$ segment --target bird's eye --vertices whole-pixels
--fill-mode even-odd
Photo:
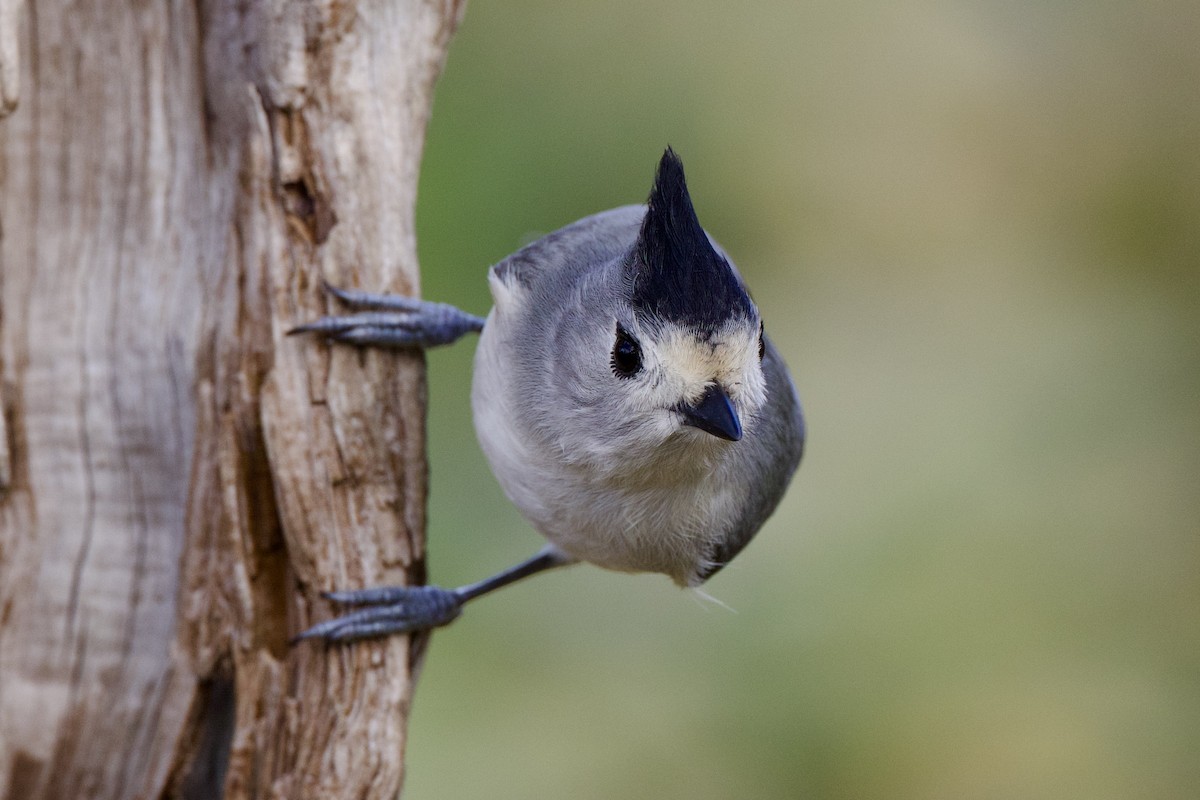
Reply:
[[[611,357],[611,368],[616,376],[622,378],[631,378],[642,369],[642,355],[640,345],[624,328],[618,324],[616,338]]]
[[[763,322],[760,321],[759,341],[759,345],[758,349],[760,361],[764,360],[765,354],[765,349],[764,326]]]

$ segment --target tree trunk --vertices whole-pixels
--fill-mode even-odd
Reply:
[[[418,167],[432,92],[462,0],[259,0],[0,2],[0,114],[0,247],[0,797],[9,799],[167,797],[392,798],[401,787],[406,719],[424,641],[400,637],[348,647],[288,644],[289,636],[330,612],[318,595],[329,588],[424,581],[424,385],[421,355],[355,351],[284,336],[288,327],[326,311],[321,282],[414,294],[419,290],[413,215]]]

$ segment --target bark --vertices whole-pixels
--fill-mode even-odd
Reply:
[[[288,646],[289,636],[330,612],[318,595],[322,589],[424,580],[424,366],[419,354],[360,352],[284,336],[289,326],[325,311],[320,282],[415,294],[418,290],[413,214],[419,159],[434,84],[461,10],[461,0],[253,0],[28,2],[0,0],[0,114],[0,207],[0,798],[253,797],[395,797],[402,782],[405,724],[423,641],[401,637],[349,647]]]

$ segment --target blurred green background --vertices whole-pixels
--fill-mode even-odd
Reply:
[[[433,640],[412,719],[407,798],[1200,798],[1200,5],[1191,0],[1148,3],[854,2],[472,2],[452,49],[431,122],[418,217],[425,295],[483,314],[490,305],[484,270],[527,240],[591,212],[644,199],[664,144],[683,155],[701,221],[735,257],[794,373],[810,422],[809,451],[787,499],[751,547],[705,588],[733,612],[676,589],[664,577],[619,575],[584,566],[537,578],[480,602]],[[432,494],[429,539],[432,580],[450,585],[475,580],[532,553],[542,542],[501,495],[474,440],[468,397],[473,343],[430,353]]]

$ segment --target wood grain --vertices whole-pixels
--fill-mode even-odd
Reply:
[[[20,102],[0,124],[0,435],[0,798],[257,797],[395,797],[403,779],[404,728],[423,643],[400,637],[350,648],[288,647],[288,636],[330,611],[318,597],[322,589],[424,580],[424,368],[421,356],[336,349],[283,335],[291,325],[327,310],[320,282],[415,294],[419,290],[413,218],[417,174],[432,91],[462,4],[392,0],[353,2],[28,2],[0,1],[0,101]],[[16,59],[3,29],[15,19]]]

